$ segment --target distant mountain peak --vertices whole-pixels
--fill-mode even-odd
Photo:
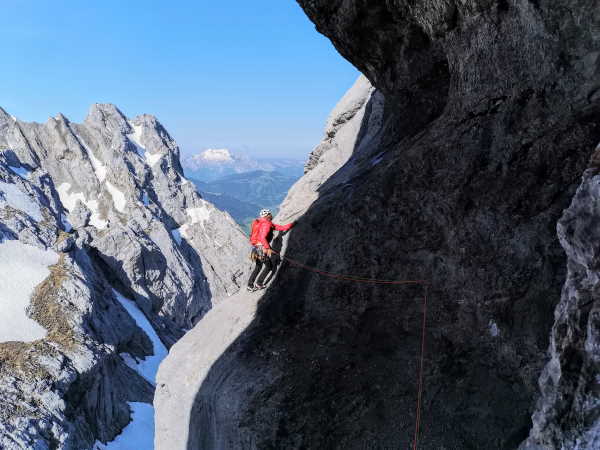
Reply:
[[[195,160],[201,160],[209,162],[217,162],[221,163],[228,162],[233,162],[234,158],[230,150],[224,148],[222,149],[207,149],[199,154],[192,157]]]
[[[182,160],[182,165],[187,175],[192,178],[202,181],[213,181],[228,175],[245,173],[259,170],[269,172],[277,170],[287,175],[295,176],[299,177],[303,172],[303,168],[304,162],[290,158],[274,158],[256,159],[242,153],[238,153],[225,148],[209,148]]]

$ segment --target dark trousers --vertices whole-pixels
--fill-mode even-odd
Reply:
[[[273,254],[270,258],[266,257],[263,259],[257,258],[255,262],[255,266],[253,271],[250,276],[248,283],[248,286],[252,287],[256,279],[257,285],[258,284],[263,284],[265,278],[271,271],[273,267]],[[257,280],[257,276],[261,270],[262,267],[263,269]]]

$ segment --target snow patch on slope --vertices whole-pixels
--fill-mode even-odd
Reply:
[[[127,365],[135,370],[146,379],[153,384],[155,384],[156,373],[161,362],[167,355],[168,351],[143,313],[139,308],[135,302],[122,296],[119,292],[113,290],[114,295],[134,320],[139,327],[145,332],[152,342],[154,354],[142,360],[137,361],[128,354],[121,354]]]
[[[33,246],[27,245],[15,240],[7,240],[0,243],[0,342],[9,341],[18,341],[29,342],[46,337],[46,330],[26,314],[26,309],[29,305],[31,296],[36,286],[44,280],[50,273],[48,266],[58,263],[58,254],[51,250],[43,250]]]
[[[203,204],[201,207],[191,208],[186,209],[186,214],[190,217],[189,221],[185,223],[179,228],[181,236],[188,238],[189,236],[188,231],[189,227],[193,225],[199,223],[205,229],[205,223],[209,220],[211,212],[208,207],[208,203],[202,200]]]
[[[126,207],[127,201],[124,193],[111,183],[108,181],[106,181],[106,187],[113,199],[114,204],[116,209],[122,213],[124,213]]]
[[[128,402],[131,413],[131,421],[127,427],[112,441],[107,444],[95,443],[93,450],[123,450],[146,449],[152,449],[154,444],[154,410],[153,406],[145,403],[137,402]]]
[[[142,125],[135,125],[130,122],[129,124],[133,131],[131,134],[128,134],[128,137],[132,143],[136,146],[136,150],[141,157],[145,151],[145,147],[141,144],[142,132]]]
[[[104,164],[98,159],[94,155],[92,151],[86,148],[89,157],[93,167],[95,173],[99,181],[102,182],[105,180],[107,172],[107,168],[105,164]]]
[[[181,245],[182,241],[182,237],[181,233],[180,228],[176,229],[171,230],[171,234],[173,238],[177,243],[179,245]]]
[[[151,167],[155,165],[164,155],[159,153],[153,154],[146,151],[145,156],[146,159],[148,163]]]
[[[43,219],[41,210],[39,206],[27,193],[20,190],[17,185],[4,182],[0,182],[0,206],[7,205],[15,209],[22,211],[39,223]]]
[[[196,208],[189,208],[185,211],[190,218],[190,224],[203,223],[209,220],[210,214],[210,210],[204,204],[202,207]]]
[[[31,171],[27,169],[24,167],[20,167],[8,166],[11,170],[22,178],[24,179],[28,179],[31,172]]]
[[[69,192],[71,187],[70,183],[63,183],[56,188],[64,208],[70,211],[74,209],[78,200],[80,201],[91,211],[90,224],[99,229],[104,229],[108,225],[108,221],[101,219],[99,214],[98,201],[96,200],[87,200],[82,192],[76,193]]]
[[[151,153],[143,146],[141,142],[143,130],[141,125],[136,125],[130,122],[129,124],[133,131],[131,134],[127,134],[132,143],[133,142],[136,147],[137,155],[143,156],[151,167],[155,165],[164,155],[161,153]]]

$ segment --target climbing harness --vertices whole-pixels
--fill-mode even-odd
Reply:
[[[253,246],[250,253],[249,258],[253,261],[254,261],[258,260],[263,261],[266,259],[266,255],[262,247],[263,246]]]
[[[417,450],[418,437],[420,430],[423,386],[424,363],[425,343],[426,326],[427,304],[428,291],[429,283],[424,280],[384,280],[332,273],[309,266],[272,250],[273,253],[277,255],[283,260],[288,261],[291,265],[331,278],[340,280],[364,283],[391,285],[419,285],[423,287],[423,308],[421,334],[421,345],[419,363],[417,398],[414,436],[412,449]]]

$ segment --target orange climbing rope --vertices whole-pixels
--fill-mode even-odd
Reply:
[[[424,287],[423,306],[423,314],[421,334],[421,346],[418,375],[417,403],[416,408],[415,428],[413,442],[413,450],[417,449],[418,438],[420,429],[423,385],[425,344],[428,286],[428,282],[424,280],[384,280],[346,275],[338,274],[318,269],[304,264],[275,251],[271,249],[271,251],[290,263],[290,264],[318,274],[324,276],[335,279],[349,281],[365,283],[393,285],[420,285]]]

